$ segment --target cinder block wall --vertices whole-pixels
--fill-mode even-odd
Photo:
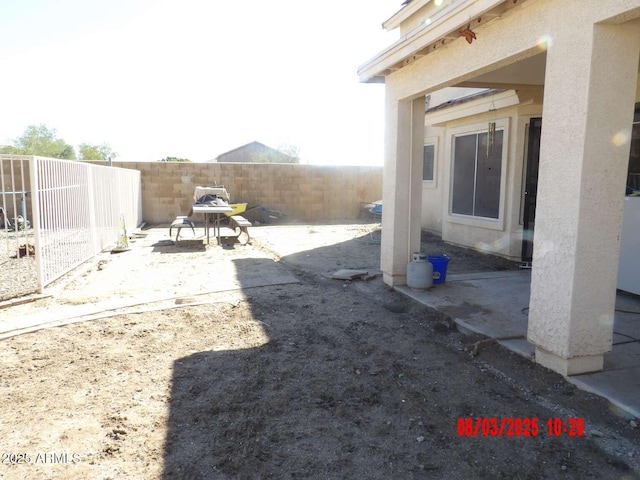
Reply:
[[[326,166],[286,164],[193,163],[185,162],[113,162],[114,166],[141,170],[143,217],[147,223],[168,223],[178,215],[186,215],[193,202],[194,186],[210,186],[216,183],[224,185],[230,193],[232,202],[244,202],[282,211],[290,219],[307,220],[354,219],[359,216],[361,203],[382,199],[382,167]]]

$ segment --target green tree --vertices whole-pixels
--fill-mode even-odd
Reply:
[[[75,151],[73,147],[57,137],[55,129],[50,129],[45,124],[33,125],[28,126],[22,136],[13,141],[16,154],[33,155],[64,159],[76,159]]]
[[[282,143],[278,148],[279,151],[284,153],[292,159],[291,163],[300,163],[300,152],[301,148],[299,146],[293,145],[286,143]]]
[[[0,146],[0,154],[18,154],[16,147],[9,145],[2,145],[4,146]]]
[[[80,160],[108,160],[110,156],[112,160],[116,158],[118,154],[111,148],[108,144],[104,143],[100,145],[96,145],[85,143],[78,145],[79,156]]]
[[[170,156],[159,160],[162,162],[190,162],[192,161],[186,158],[174,157]]]

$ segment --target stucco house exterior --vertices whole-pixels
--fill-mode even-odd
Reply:
[[[400,29],[400,39],[358,68],[361,83],[385,83],[386,123],[381,266],[386,284],[404,285],[411,252],[419,249],[421,228],[440,233],[445,241],[532,263],[528,339],[536,348],[536,361],[566,376],[602,370],[604,354],[611,350],[623,211],[640,208],[639,198],[625,197],[625,186],[636,182],[640,173],[639,130],[640,0],[411,0],[382,25],[387,30]]]

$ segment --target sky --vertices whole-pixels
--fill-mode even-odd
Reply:
[[[71,145],[108,143],[122,161],[152,161],[171,156],[203,162],[254,140],[275,148],[290,146],[298,149],[302,164],[382,165],[384,138],[384,85],[358,83],[357,68],[398,39],[398,32],[386,32],[380,25],[401,8],[401,0],[327,0],[320,2],[286,0],[0,0],[0,144],[10,144],[30,125],[45,124]]]

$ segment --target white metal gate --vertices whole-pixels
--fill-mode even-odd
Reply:
[[[27,245],[33,245],[33,231],[30,227],[32,222],[31,215],[29,157],[11,157],[1,156],[0,161],[0,300],[28,293],[37,289],[37,271],[34,251],[30,251]]]
[[[102,251],[116,244],[121,216],[129,229],[142,223],[140,171],[95,165],[83,162],[26,156],[0,156],[0,179],[2,183],[1,208],[6,211],[5,218],[14,219],[6,223],[0,235],[0,262],[3,268],[0,274],[0,299],[21,295],[30,291],[40,290],[75,267]],[[17,226],[22,216],[22,227]]]

